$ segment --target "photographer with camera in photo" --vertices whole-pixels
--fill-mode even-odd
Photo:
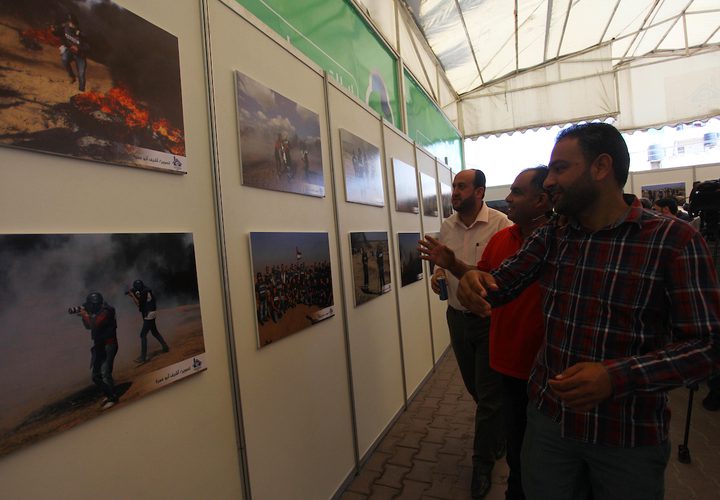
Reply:
[[[117,333],[117,326],[115,309],[104,301],[103,296],[98,292],[94,291],[87,295],[85,303],[81,306],[73,307],[68,310],[69,313],[79,315],[85,328],[90,330],[93,343],[91,350],[92,381],[104,392],[105,398],[101,403],[101,409],[105,410],[115,405],[118,401],[118,397],[115,391],[112,375],[114,360],[118,350]]]
[[[139,357],[135,359],[135,363],[142,364],[147,361],[147,334],[152,333],[153,337],[161,344],[163,352],[169,352],[169,347],[160,333],[157,328],[156,322],[157,310],[156,299],[151,289],[145,286],[142,280],[137,279],[133,282],[133,286],[126,294],[131,298],[138,308],[143,321],[140,333],[141,343],[141,353]]]

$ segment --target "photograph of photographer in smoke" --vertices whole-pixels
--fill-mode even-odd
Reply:
[[[192,233],[141,233],[137,234],[34,234],[0,235],[0,346],[3,357],[0,370],[0,456],[132,402],[152,392],[205,369],[205,350]]]

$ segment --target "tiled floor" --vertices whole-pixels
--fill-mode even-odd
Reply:
[[[465,390],[453,355],[451,350],[438,364],[434,372],[373,452],[352,482],[342,494],[341,500],[420,499],[470,499],[471,452],[474,403]],[[678,461],[677,447],[683,440],[689,390],[685,389],[674,390],[670,396],[673,415],[671,426],[671,436],[673,451],[666,473],[666,500],[709,500],[720,499],[720,412],[707,412],[700,403],[708,389],[703,385],[694,398],[689,444],[692,464],[683,464]],[[486,500],[502,500],[504,496],[507,467],[503,459],[497,463],[493,473],[493,486]]]

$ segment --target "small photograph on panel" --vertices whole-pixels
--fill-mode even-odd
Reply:
[[[193,236],[185,233],[140,233],[135,234],[21,234],[0,236],[0,274],[3,284],[0,288],[0,350],[3,354],[0,373],[0,456],[94,418],[108,411],[128,405],[152,392],[206,369],[205,349],[197,277]]]
[[[350,234],[355,305],[358,306],[392,290],[391,289],[391,282],[388,237],[388,232],[354,232]]]
[[[395,189],[396,203],[396,208],[398,212],[407,212],[417,214],[419,213],[419,206],[417,184],[416,171],[414,167],[396,158],[393,158],[393,173]]]
[[[340,132],[342,160],[345,184],[346,201],[375,206],[384,206],[384,195],[382,173],[382,166],[379,149],[373,145],[342,128]]]
[[[494,209],[499,211],[507,215],[508,213],[508,203],[504,200],[492,200],[490,201],[486,201],[487,206]]]
[[[679,182],[677,183],[673,183],[653,185],[643,186],[641,188],[641,196],[650,200],[651,203],[664,198],[670,198],[676,200],[680,206],[686,202],[686,187],[684,182]]]
[[[435,179],[431,176],[422,172],[420,174],[423,203],[423,213],[425,216],[436,217],[438,216],[438,211],[437,188]]]
[[[401,266],[401,287],[402,287],[423,279],[422,262],[420,255],[417,249],[418,243],[421,238],[420,233],[398,233],[399,251]]]
[[[0,73],[0,145],[70,157],[174,173],[187,173],[187,166],[178,41],[177,37],[109,0],[0,0],[0,49],[3,69]]]
[[[443,218],[448,218],[452,215],[453,211],[452,204],[452,190],[451,186],[441,182],[440,184],[441,190],[441,198],[442,214]]]
[[[250,236],[256,315],[258,330],[258,347],[261,348],[331,317],[335,314],[328,233],[276,232],[251,232]]]
[[[325,193],[319,115],[236,70],[235,72],[236,97],[241,163],[242,184],[246,186],[319,197],[324,197]]]

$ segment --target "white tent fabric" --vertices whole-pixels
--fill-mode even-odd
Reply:
[[[614,115],[622,129],[630,130],[701,119],[720,114],[720,0],[395,0],[391,9],[387,0],[355,0],[401,57],[403,62],[466,137]]]

